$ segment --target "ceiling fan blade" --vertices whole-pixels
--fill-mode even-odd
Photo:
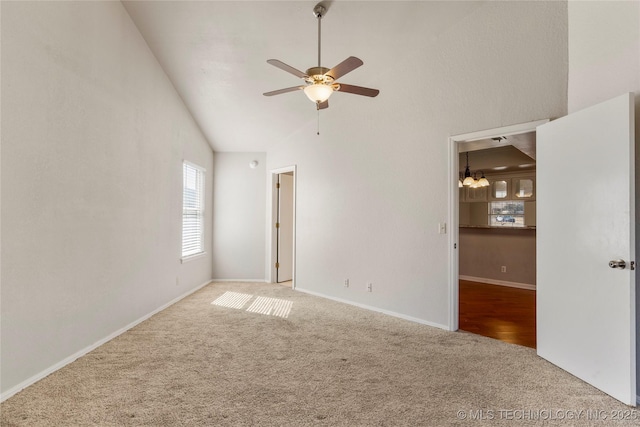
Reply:
[[[363,61],[358,58],[351,56],[339,64],[334,67],[325,74],[333,77],[334,81],[338,79],[346,74],[363,65]]]
[[[297,86],[295,87],[291,87],[283,89],[263,93],[264,96],[272,96],[295,91],[304,89],[305,86]]]
[[[328,100],[325,101],[317,104],[317,109],[319,110],[328,108],[329,106]]]
[[[294,68],[276,59],[270,59],[266,61],[272,65],[283,70],[292,74],[300,78],[306,78],[308,74],[306,74],[301,71]]]
[[[364,87],[345,84],[339,83],[339,87],[336,90],[343,92],[371,97],[375,97],[379,94],[379,90]]]

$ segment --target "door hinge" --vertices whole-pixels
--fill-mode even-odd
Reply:
[[[630,261],[630,270],[635,270],[635,261]]]
[[[276,223],[275,226],[277,229],[280,227],[280,223]]]
[[[277,263],[276,261],[275,268],[278,269],[280,265],[278,262]]]
[[[276,186],[277,189],[281,188],[280,187],[280,183],[277,183]]]
[[[454,249],[457,249],[457,243],[454,243]]]

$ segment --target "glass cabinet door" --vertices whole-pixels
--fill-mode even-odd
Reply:
[[[495,200],[507,199],[508,191],[508,181],[500,179],[493,182],[491,186],[491,198]]]
[[[531,178],[513,178],[514,197],[518,199],[532,199],[534,196],[534,180]]]
[[[476,187],[478,188],[466,187],[466,202],[487,202],[487,187]]]

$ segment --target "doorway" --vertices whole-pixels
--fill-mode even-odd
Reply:
[[[536,269],[535,228],[535,128],[547,120],[451,137],[451,168],[456,178],[452,189],[451,244],[452,251],[451,296],[452,330],[463,330],[508,342],[535,348],[535,273]],[[466,175],[471,175],[477,185],[461,185]],[[478,185],[482,176],[486,178],[485,187]]]
[[[271,269],[271,282],[278,283],[295,289],[295,222],[296,166],[291,166],[271,171],[272,206],[271,213]]]
[[[293,176],[293,172],[278,173],[278,182],[276,186],[278,203],[277,210],[276,235],[277,244],[276,263],[276,283],[282,283],[291,282],[293,277]]]

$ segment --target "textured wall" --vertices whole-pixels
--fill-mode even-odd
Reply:
[[[506,230],[496,229],[461,228],[459,235],[459,272],[461,276],[467,276],[532,285],[536,285],[536,230],[526,230],[510,229]],[[508,270],[504,273],[501,272],[501,266],[506,266]]]
[[[214,153],[214,203],[215,214],[213,220],[213,275],[215,279],[265,281],[265,240],[266,202],[266,153]],[[249,163],[256,159],[259,164],[255,169],[249,168]]]
[[[182,162],[184,158],[207,169],[206,189],[211,195],[213,156],[210,148],[120,2],[2,2],[2,186],[1,391],[5,395],[36,376],[212,278],[210,255],[181,264]],[[206,197],[206,250],[211,254],[211,196]]]
[[[568,3],[569,42],[568,109],[570,113],[607,100],[627,92],[640,91],[640,1],[577,1],[573,0]]]

